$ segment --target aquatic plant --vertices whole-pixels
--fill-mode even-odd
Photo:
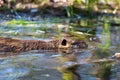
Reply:
[[[70,6],[68,6],[65,8],[67,13],[68,18],[69,17],[73,17],[75,13],[74,12],[74,3],[76,2],[80,5],[81,4],[81,0],[71,0],[71,2]]]
[[[81,6],[85,5],[88,12],[87,15],[88,13],[89,17],[93,17],[94,16],[93,13],[95,7],[94,6],[98,4],[100,1],[98,0],[72,0],[71,3],[71,5],[65,8],[67,13],[68,18],[69,17],[72,17],[77,14],[79,14],[75,12],[74,7],[76,7],[76,4],[74,3],[77,3],[77,7],[80,6]],[[105,3],[107,3],[111,0],[104,0]]]
[[[73,6],[70,6],[65,8],[67,13],[68,18],[69,17],[72,17],[74,14]]]
[[[20,19],[18,20],[13,19],[13,20],[10,21],[5,24],[10,25],[21,25],[34,24],[38,24],[38,22],[28,21]]]
[[[106,17],[103,25],[102,36],[105,38],[103,39],[102,40],[102,44],[98,46],[102,49],[105,50],[109,48],[111,44],[110,35],[111,34],[110,31],[110,23],[109,25],[108,21]]]

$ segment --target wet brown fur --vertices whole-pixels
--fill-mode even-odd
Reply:
[[[75,45],[80,43],[77,43],[73,44],[72,42],[68,41],[67,42],[68,46],[66,47],[66,45],[64,46],[65,45],[59,46],[61,45],[61,41],[63,40],[54,40],[50,41],[46,42],[48,41],[34,40],[22,40],[18,39],[4,38],[0,38],[0,51],[3,52],[23,52],[33,50],[48,50],[62,48],[63,47],[64,48],[71,48],[72,46],[70,45]]]

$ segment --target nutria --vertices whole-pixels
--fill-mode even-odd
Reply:
[[[61,49],[76,48],[86,48],[87,46],[88,45],[84,42],[76,41],[78,42],[74,41],[73,41],[69,39],[64,38],[56,40],[47,41],[35,40],[24,40],[18,39],[4,38],[0,38],[0,51],[7,52],[23,52],[33,50],[49,50],[53,49],[51,50],[57,49]]]

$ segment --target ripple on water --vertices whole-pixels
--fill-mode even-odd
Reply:
[[[51,80],[54,78],[54,74],[58,74],[58,77],[59,78],[60,75],[61,77],[61,74],[56,70],[56,66],[57,67],[61,65],[60,61],[59,63],[56,57],[50,57],[54,54],[49,55],[51,54],[47,55],[43,54],[23,54],[25,55],[20,55],[8,57],[1,58],[0,61],[0,80],[26,80],[26,78],[29,78],[29,80],[32,80],[29,77],[33,76],[34,77],[38,79],[39,77],[39,79],[44,78],[47,80],[49,78],[51,78]],[[48,72],[49,69],[52,72]],[[58,79],[57,80],[61,80],[62,79]],[[40,73],[40,74],[36,74],[38,73]],[[53,72],[55,73],[50,73]],[[33,72],[34,74],[32,74]],[[34,75],[35,73],[36,75]]]
[[[29,70],[24,68],[20,68],[19,66],[19,68],[11,65],[12,66],[9,65],[5,66],[7,65],[2,65],[0,68],[0,80],[15,80],[20,77],[23,76],[27,75],[29,72]]]

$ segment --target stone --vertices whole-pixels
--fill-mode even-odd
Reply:
[[[111,57],[114,58],[120,59],[120,53],[116,53]]]

